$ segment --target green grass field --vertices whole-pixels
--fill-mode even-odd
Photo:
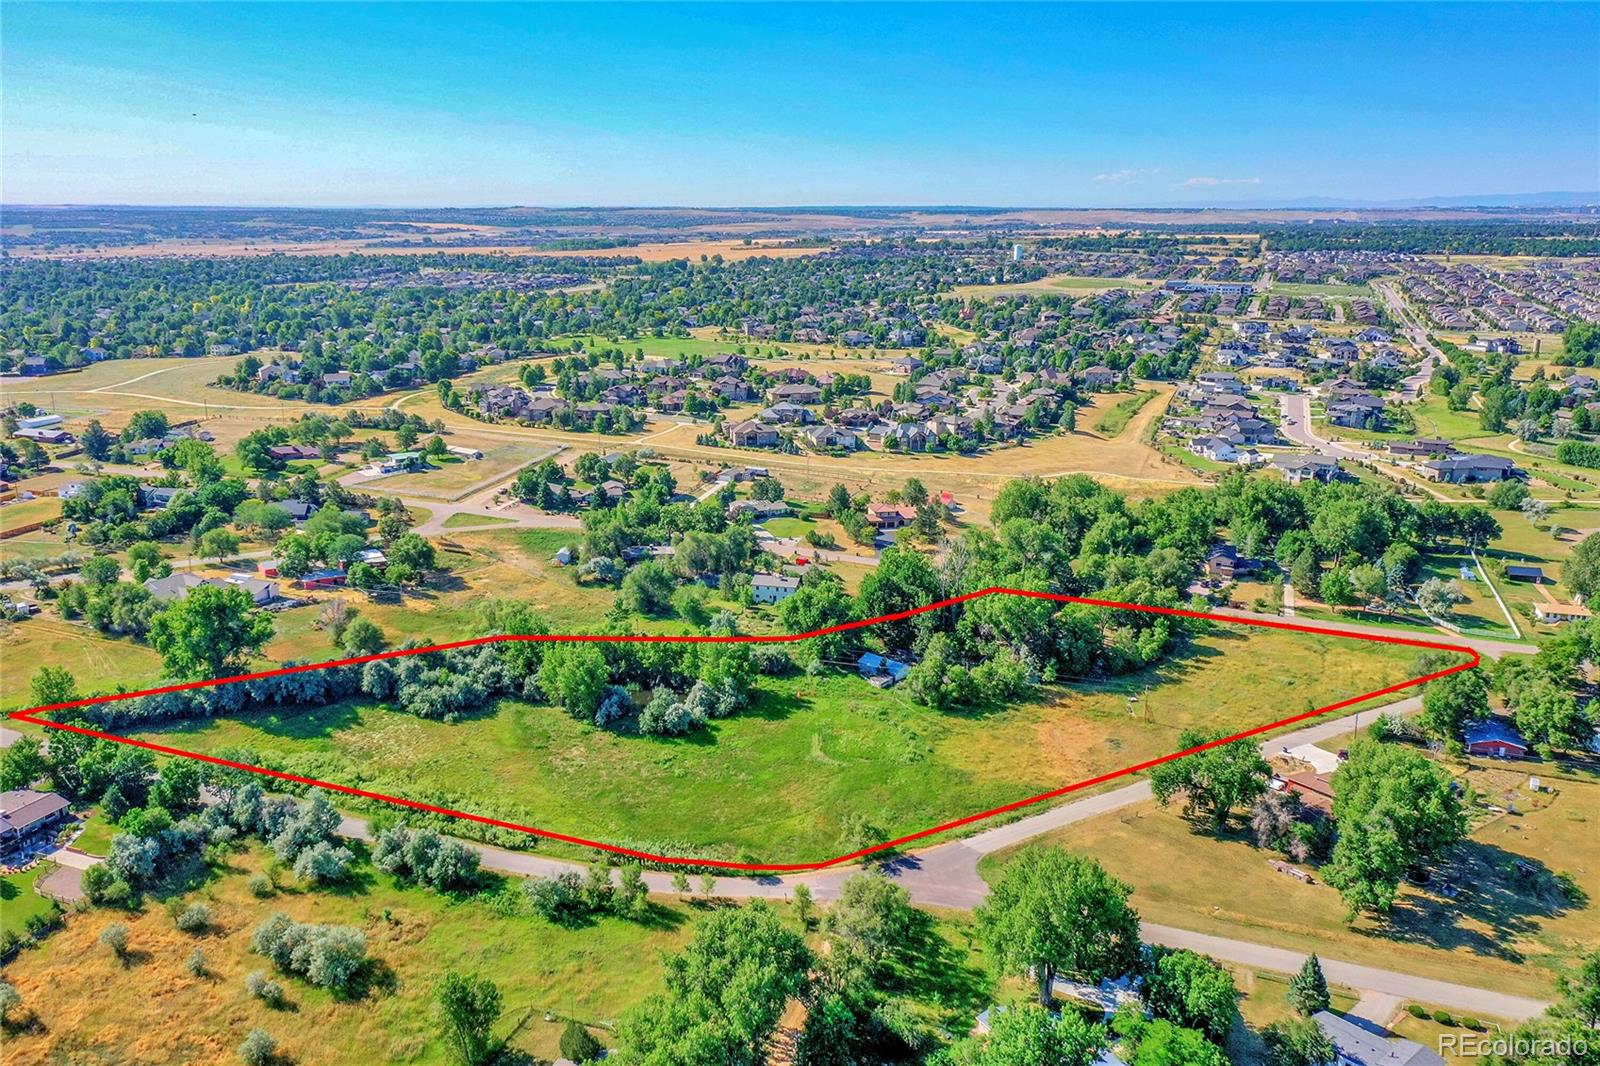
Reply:
[[[444,529],[453,529],[465,527],[477,527],[513,524],[515,520],[502,516],[494,516],[465,513],[455,513],[446,518],[442,524]]]
[[[1125,430],[1129,422],[1149,401],[1156,394],[1149,390],[1143,390],[1130,397],[1120,400],[1095,423],[1094,431],[1108,437],[1115,437]]]
[[[646,738],[599,730],[550,708],[511,701],[455,724],[427,721],[369,705],[340,705],[309,712],[263,713],[232,720],[185,723],[145,735],[204,752],[239,744],[323,778],[478,812],[494,811],[519,822],[607,841],[675,841],[776,862],[823,858],[838,853],[843,819],[861,812],[893,836],[998,805],[1169,751],[1187,726],[1237,730],[1407,677],[1413,655],[1369,643],[1281,634],[1243,636],[1230,627],[1201,638],[1192,655],[1139,675],[1073,685],[1022,707],[966,714],[940,713],[915,705],[903,691],[876,691],[851,674],[762,681],[753,708],[684,739]],[[1140,696],[1137,718],[1129,715],[1129,696]],[[1326,669],[1330,654],[1339,655],[1339,671]]]
[[[1275,281],[1269,290],[1273,294],[1294,297],[1370,297],[1374,294],[1371,286],[1365,283],[1355,284],[1324,283],[1280,282]]]

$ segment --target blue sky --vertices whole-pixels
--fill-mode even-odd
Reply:
[[[1600,5],[1157,5],[624,6],[179,4],[156,6],[8,3],[0,9],[0,124],[4,202],[434,205],[529,204],[975,204],[1059,206],[1263,202],[1316,195],[1375,200],[1416,196],[1593,189],[1600,185]]]

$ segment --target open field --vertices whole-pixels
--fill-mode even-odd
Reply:
[[[904,692],[873,690],[853,674],[762,681],[753,707],[692,737],[662,740],[602,731],[548,708],[510,701],[454,724],[426,721],[365,703],[176,725],[147,734],[196,751],[248,745],[274,764],[300,766],[306,773],[475,811],[493,810],[528,824],[609,841],[678,841],[773,861],[803,861],[837,854],[843,818],[864,813],[891,835],[900,835],[1172,750],[1183,728],[1239,729],[1407,677],[1413,654],[1360,642],[1281,634],[1241,634],[1230,627],[1201,638],[1193,655],[1140,675],[1050,689],[1047,698],[1008,709],[946,715],[915,705]],[[1328,655],[1338,655],[1339,670],[1327,670]]]
[[[1271,870],[1266,862],[1276,854],[1253,847],[1242,830],[1219,838],[1193,830],[1176,809],[1163,810],[1151,803],[1052,832],[1042,841],[1092,853],[1113,872],[1136,886],[1133,902],[1146,919],[1208,933],[1343,958],[1379,958],[1399,969],[1441,979],[1476,983],[1519,994],[1549,996],[1562,968],[1591,946],[1600,932],[1600,909],[1587,902],[1568,904],[1549,891],[1537,892],[1520,883],[1511,865],[1519,857],[1547,875],[1567,873],[1591,899],[1600,888],[1600,868],[1588,856],[1600,785],[1566,778],[1555,782],[1556,793],[1537,797],[1516,785],[1527,776],[1504,768],[1477,768],[1467,774],[1473,785],[1499,804],[1512,793],[1519,813],[1479,819],[1468,842],[1458,849],[1444,871],[1464,886],[1456,901],[1407,885],[1387,926],[1364,919],[1349,927],[1337,891],[1322,883],[1308,885]],[[989,871],[1005,860],[999,856],[984,861]]]
[[[1273,294],[1295,297],[1371,297],[1374,292],[1369,284],[1314,283],[1274,281],[1269,291]]]
[[[524,466],[558,454],[562,446],[530,441],[525,443],[483,439],[474,441],[468,433],[453,433],[448,439],[453,446],[480,448],[484,457],[480,460],[469,460],[452,455],[430,460],[430,468],[419,472],[367,477],[357,472],[343,480],[354,490],[453,501],[509,478]]]
[[[607,917],[563,927],[529,915],[514,901],[520,885],[491,878],[486,894],[458,899],[403,885],[363,863],[351,885],[328,891],[303,891],[287,883],[263,901],[247,892],[247,880],[267,866],[264,848],[231,854],[227,867],[183,900],[205,902],[212,910],[212,928],[197,936],[182,933],[154,901],[133,915],[97,910],[71,917],[63,930],[9,965],[6,972],[39,1024],[8,1036],[6,1062],[20,1066],[68,1061],[208,1064],[233,1060],[235,1048],[250,1029],[261,1026],[279,1041],[283,1061],[311,1065],[340,1062],[406,1062],[432,1066],[453,1061],[438,1033],[431,1004],[435,983],[446,969],[488,976],[501,990],[504,1010],[494,1031],[514,1052],[553,1061],[567,1018],[581,1020],[606,1046],[616,1043],[610,1029],[620,1016],[661,986],[660,956],[687,943],[697,922],[727,902],[657,896],[637,922]],[[903,991],[953,1032],[964,1032],[1000,989],[1007,998],[1023,994],[1020,981],[996,982],[981,951],[970,953],[970,916],[938,911],[921,919],[903,976]],[[252,931],[275,911],[301,921],[354,925],[364,933],[372,965],[359,995],[340,1000],[295,978],[275,974],[270,963],[248,950]],[[285,988],[286,1007],[274,1011],[246,993],[245,975],[262,969]],[[124,968],[96,938],[113,919],[129,925],[130,963]],[[183,964],[196,945],[205,950],[207,976],[190,976]],[[798,929],[791,907],[778,903],[783,921]]]
[[[956,286],[946,295],[957,298],[997,298],[1017,295],[1062,292],[1091,293],[1117,288],[1131,290],[1158,288],[1164,283],[1160,280],[1123,277],[1116,278],[1089,276],[1055,275],[1030,281],[993,284],[981,284]]]
[[[32,500],[18,500],[0,504],[0,532],[6,532],[35,523],[49,521],[60,516],[63,502],[57,497],[38,497]],[[0,547],[0,552],[6,551],[4,547]]]
[[[528,243],[503,243],[488,239],[473,244],[474,237],[493,237],[493,227],[470,227],[477,232],[460,232],[452,225],[447,233],[436,234],[434,243],[394,244],[394,235],[324,240],[285,240],[266,238],[256,241],[165,240],[136,244],[54,249],[26,246],[8,249],[11,255],[26,258],[89,260],[127,257],[186,258],[274,255],[343,255],[350,254],[397,255],[479,254],[530,257],[636,258],[648,262],[719,256],[728,262],[758,257],[789,258],[820,254],[824,247],[785,247],[757,240],[704,239],[675,242],[649,242],[628,246],[585,249],[551,249]],[[446,237],[463,243],[436,243]]]
[[[1093,426],[1095,432],[1107,437],[1117,437],[1127,427],[1130,421],[1157,393],[1150,390],[1141,390],[1130,397],[1118,400]]]

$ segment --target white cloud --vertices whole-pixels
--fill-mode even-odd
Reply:
[[[1260,177],[1238,178],[1223,178],[1203,176],[1191,177],[1173,188],[1194,187],[1209,187],[1235,185],[1259,185],[1261,181]]]
[[[1096,182],[1119,184],[1128,182],[1145,175],[1155,173],[1155,168],[1124,168],[1115,171],[1100,173],[1093,176]]]

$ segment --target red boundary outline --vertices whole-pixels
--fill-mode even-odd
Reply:
[[[762,635],[621,635],[583,634],[496,635],[318,663],[296,665],[231,677],[194,681],[133,692],[97,696],[10,712],[8,718],[297,783],[588,847],[656,863],[710,867],[743,872],[770,873],[821,870],[1090,787],[1217,746],[1244,739],[1478,666],[1482,658],[1470,647],[1397,636],[1352,633],[1312,625],[998,587],[991,587],[909,610],[797,634]],[[912,617],[996,593],[1077,604],[1445,651],[1467,655],[1470,661],[1263,724],[1216,740],[1128,766],[826,860],[785,864],[744,863],[695,857],[664,856],[376,792],[333,783],[122,736],[41,717],[42,713],[371,661],[502,642],[733,643],[789,643]]]

